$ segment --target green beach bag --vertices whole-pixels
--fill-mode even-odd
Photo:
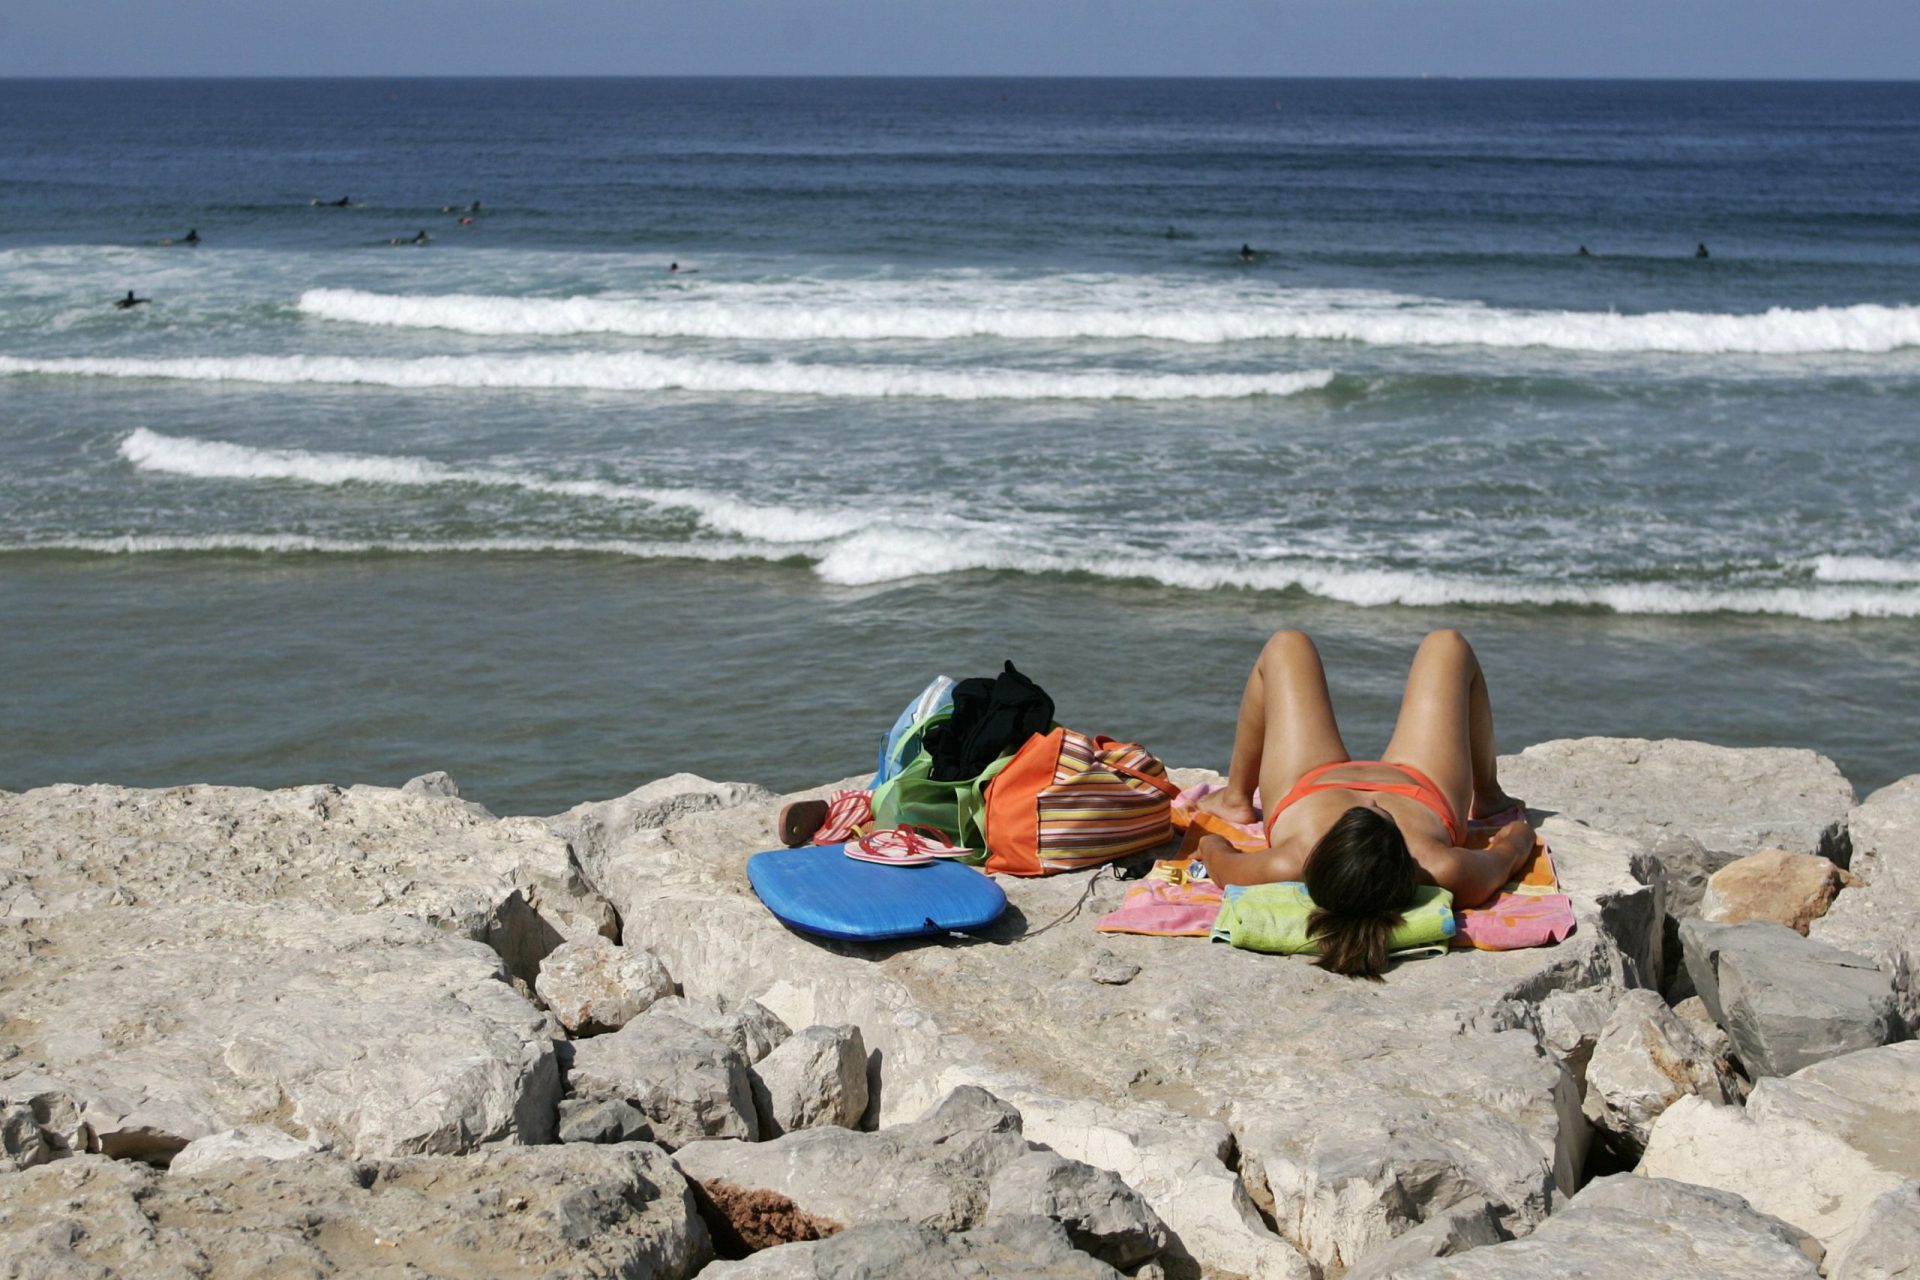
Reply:
[[[985,859],[986,842],[983,832],[984,788],[1013,758],[1015,751],[1005,752],[976,777],[953,782],[931,778],[932,757],[923,744],[925,732],[951,717],[950,704],[913,725],[898,741],[902,748],[895,772],[873,791],[871,799],[875,825],[884,829],[912,823],[936,828],[955,843],[975,850],[976,858],[958,860],[976,863]]]

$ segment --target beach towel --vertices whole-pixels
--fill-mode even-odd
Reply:
[[[1259,885],[1228,887],[1211,936],[1240,948],[1278,954],[1317,954],[1316,940],[1306,930],[1314,905],[1303,882],[1285,882]],[[1416,889],[1413,903],[1402,912],[1402,922],[1389,937],[1390,955],[1401,959],[1444,954],[1457,927],[1450,892],[1432,885]]]
[[[1094,926],[1099,932],[1170,936],[1209,937],[1223,902],[1222,889],[1207,878],[1189,876],[1190,861],[1186,859],[1159,860],[1145,878],[1128,889],[1120,908],[1101,917]]]
[[[1173,800],[1172,821],[1175,828],[1185,833],[1179,851],[1183,857],[1194,852],[1203,834],[1218,834],[1239,849],[1250,851],[1268,848],[1268,840],[1258,814],[1260,799],[1257,788],[1253,798],[1257,817],[1253,823],[1237,824],[1199,810],[1197,806],[1200,799],[1222,788],[1222,783],[1208,782],[1186,788]]]
[[[1534,851],[1515,878],[1488,904],[1458,911],[1454,946],[1488,950],[1508,950],[1555,944],[1570,936],[1577,926],[1570,897],[1560,894],[1557,873],[1547,844],[1536,836]],[[1470,823],[1468,837],[1468,847],[1484,847],[1495,831],[1522,811],[1514,810]]]

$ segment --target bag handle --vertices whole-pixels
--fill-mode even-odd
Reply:
[[[1167,778],[1153,775],[1113,760],[1105,760],[1104,765],[1115,772],[1148,784],[1164,793],[1170,798],[1177,798],[1183,789]],[[1134,746],[1138,744],[1123,743],[1103,735],[1095,738],[1095,746],[1104,751],[1109,745]]]

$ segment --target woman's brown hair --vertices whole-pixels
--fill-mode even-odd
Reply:
[[[1380,810],[1357,806],[1347,809],[1310,851],[1303,877],[1315,907],[1308,920],[1308,933],[1316,939],[1319,955],[1316,964],[1332,972],[1380,982],[1388,964],[1389,940],[1417,886],[1416,864],[1395,821]]]

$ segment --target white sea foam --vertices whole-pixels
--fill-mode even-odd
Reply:
[[[1130,399],[1135,400],[1229,399],[1290,395],[1327,386],[1335,376],[1328,370],[1251,374],[1159,374],[1101,370],[1060,373],[1002,369],[941,369],[772,362],[738,362],[663,356],[637,352],[437,357],[398,359],[300,355],[179,358],[0,358],[0,376],[30,374],[281,384],[366,384],[401,388],[584,389],[623,391],[681,390],[694,392],[958,400]]]
[[[1319,340],[1402,347],[1469,346],[1625,353],[1750,354],[1884,353],[1920,345],[1920,307],[1867,304],[1805,309],[1776,308],[1757,314],[1670,311],[1643,314],[1511,309],[1369,291],[1281,290],[1262,292],[1065,277],[1040,285],[986,280],[923,283],[826,281],[761,287],[711,286],[703,292],[651,298],[545,298],[466,294],[401,296],[348,289],[315,289],[301,295],[298,308],[316,317],[376,326],[443,329],[485,335],[605,334],[768,341],[997,338],[1025,340],[1135,339],[1208,344],[1265,340]]]
[[[262,448],[160,433],[139,427],[120,442],[119,454],[142,470],[209,479],[286,480],[325,486],[355,484],[425,487],[464,484],[687,510],[710,530],[771,543],[810,543],[842,536],[872,521],[874,515],[852,511],[810,510],[751,503],[709,490],[636,486],[596,480],[560,480],[521,471],[450,467],[420,458]]]
[[[1920,583],[1920,562],[1861,556],[1818,556],[1812,561],[1813,575],[1818,581],[1846,583]]]
[[[1035,552],[989,538],[970,539],[908,531],[866,530],[817,548],[749,541],[668,541],[511,537],[446,540],[324,538],[278,534],[147,535],[69,538],[0,544],[0,553],[67,551],[109,555],[233,552],[267,554],[580,554],[650,559],[711,561],[809,559],[821,580],[837,585],[872,586],[973,571],[1001,571],[1031,574],[1076,573],[1116,580],[1142,580],[1190,590],[1241,589],[1268,592],[1297,591],[1362,607],[1455,607],[1463,605],[1596,608],[1636,615],[1688,615],[1724,612],[1785,616],[1819,621],[1920,617],[1920,590],[1783,587],[1717,588],[1656,584],[1553,584],[1512,580],[1495,581],[1397,570],[1197,561],[1134,552],[1090,559]]]

